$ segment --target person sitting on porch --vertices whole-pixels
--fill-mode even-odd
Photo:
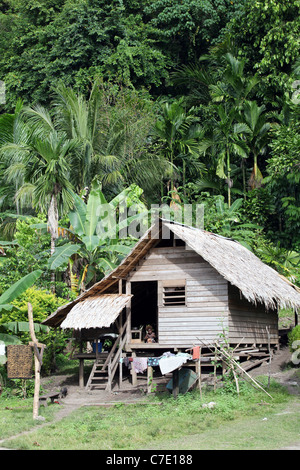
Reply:
[[[155,339],[156,336],[151,325],[147,325],[146,328],[146,334],[144,338],[144,341],[147,343],[154,343],[156,342]]]

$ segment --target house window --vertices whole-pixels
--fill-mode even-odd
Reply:
[[[186,304],[186,300],[185,283],[179,283],[179,285],[174,285],[170,286],[166,285],[163,285],[163,306],[175,306],[184,305]]]

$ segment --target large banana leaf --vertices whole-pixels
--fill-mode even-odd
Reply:
[[[109,274],[112,270],[116,268],[117,265],[108,260],[109,259],[103,258],[99,258],[97,261],[98,266],[103,270],[105,275]]]
[[[1,295],[0,300],[0,310],[4,308],[9,308],[6,306],[35,283],[34,282],[42,275],[42,270],[35,270],[22,278],[14,284]]]
[[[2,351],[3,348],[1,347],[0,350],[2,352],[4,352],[4,353],[0,353],[0,365],[4,365],[7,361],[7,357],[5,353],[5,347],[6,346],[13,344],[13,345],[18,344],[16,345],[22,344],[22,341],[18,338],[14,336],[0,333],[0,346],[3,346],[4,346],[4,351]]]
[[[107,216],[110,217],[110,207],[107,202],[99,186],[97,186],[94,184],[90,193],[88,200],[86,211],[85,229],[84,238],[83,242],[85,243],[86,247],[89,251],[93,251],[97,247],[99,243],[99,239],[95,235],[96,228],[103,213],[102,207],[106,208],[107,212]]]
[[[85,234],[85,226],[87,207],[81,197],[74,193],[73,192],[74,204],[74,210],[69,213],[69,218],[74,231],[78,236],[81,236]]]
[[[18,338],[15,336],[2,333],[0,333],[0,345],[3,346],[7,346],[13,344],[13,345],[18,344],[16,345],[22,344],[22,341]],[[0,354],[0,365],[4,365],[7,361],[7,357],[6,354]],[[4,351],[5,353],[5,349],[4,347]],[[2,349],[1,347],[0,350]]]
[[[0,343],[3,344],[3,342],[6,346],[12,344],[22,344],[22,342],[18,337],[11,335],[6,334],[4,333],[0,333]]]
[[[64,245],[56,248],[54,253],[50,258],[48,262],[48,267],[50,270],[54,270],[61,266],[63,264],[67,262],[71,256],[79,251],[81,247],[80,245],[71,243],[68,243]]]
[[[3,328],[16,334],[19,332],[28,332],[30,331],[29,326],[29,322],[13,321],[15,322],[9,322],[1,324],[1,328]],[[33,323],[35,332],[43,332],[48,333],[49,331],[49,327],[45,325],[43,325],[39,323]]]
[[[99,244],[99,237],[95,235],[88,235],[90,236],[86,236],[82,237],[82,241],[85,245],[87,250],[90,252],[94,251],[98,246]]]
[[[102,250],[101,251],[113,253],[118,253],[126,255],[128,255],[131,251],[133,247],[131,246],[122,245],[116,244],[118,245],[109,245],[107,246]]]

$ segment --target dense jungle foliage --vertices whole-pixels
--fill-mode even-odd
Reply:
[[[300,0],[1,0],[0,5],[0,75],[2,90],[0,109],[0,216],[1,220],[0,294],[26,275],[39,269],[43,272],[31,288],[13,302],[18,309],[0,311],[1,323],[26,320],[26,302],[30,299],[37,307],[37,321],[41,321],[63,303],[77,295],[119,263],[134,244],[134,236],[114,237],[107,231],[100,236],[96,229],[104,220],[94,208],[106,204],[118,217],[120,200],[138,208],[138,214],[145,213],[152,204],[204,204],[204,228],[237,240],[294,283],[300,285],[299,259],[300,247],[300,151],[299,103],[300,99],[299,21]],[[132,216],[122,222],[125,228],[136,217]]]

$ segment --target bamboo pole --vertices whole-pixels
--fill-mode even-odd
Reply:
[[[202,400],[202,381],[201,364],[201,355],[202,349],[200,346],[199,351],[199,387],[200,397]]]
[[[223,358],[224,362],[231,368],[232,364],[233,365],[241,372],[239,373],[245,374],[245,375],[255,387],[261,390],[265,393],[272,399],[274,398],[261,386],[261,385],[242,368],[230,355],[230,354],[225,351],[217,341],[215,341],[215,346],[217,346],[219,350],[220,354]],[[209,349],[212,353],[213,354],[216,352],[216,348],[214,351],[210,346],[206,345],[200,338],[200,342]]]
[[[268,372],[268,388],[270,387],[270,383],[271,369],[271,354],[270,337],[270,331],[267,325],[266,327],[268,338],[268,349],[269,355]]]
[[[217,359],[217,349],[215,346],[214,359],[214,393],[216,390],[216,383],[217,379],[216,377],[216,373],[217,363],[216,365]]]
[[[264,388],[260,386],[261,385],[243,369],[234,359],[230,357],[228,353],[222,348],[221,347],[217,341],[216,344],[220,350],[223,355],[230,361],[231,361],[233,365],[234,365],[244,374],[260,389],[266,393],[270,398],[273,398]]]

